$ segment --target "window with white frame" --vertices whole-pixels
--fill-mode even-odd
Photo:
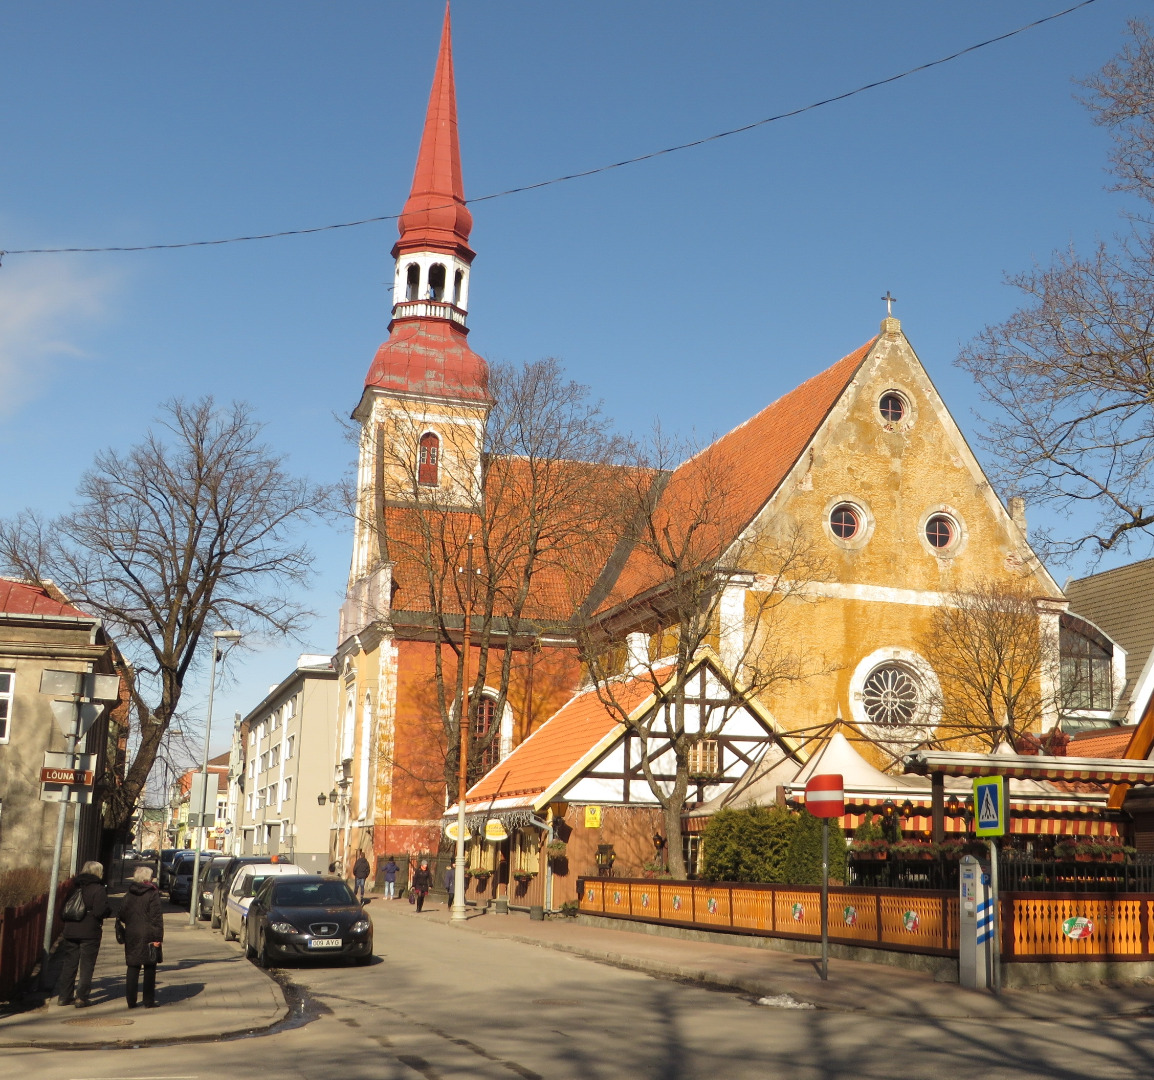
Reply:
[[[269,721],[269,728],[270,732],[274,731],[278,728],[280,720],[280,710],[278,709],[271,713]]]
[[[270,768],[275,768],[279,766],[281,749],[279,744],[272,747],[270,751],[270,755],[269,764]]]
[[[269,766],[269,751],[265,751],[260,757],[259,772],[263,773],[267,771]]]
[[[293,758],[295,750],[295,736],[291,736],[286,740],[284,756],[286,761]]]
[[[263,741],[265,738],[267,733],[266,724],[262,722],[257,729],[257,737],[258,743]]]
[[[717,739],[704,739],[694,743],[689,747],[688,758],[688,770],[690,776],[699,777],[715,777],[719,772],[719,747]]]
[[[296,708],[296,698],[295,696],[288,699],[285,703],[283,708],[284,712],[284,720],[286,722],[295,716]]]
[[[257,743],[257,729],[254,727],[249,730],[249,743],[250,747],[255,747]]]
[[[246,807],[247,813],[251,814],[253,811],[253,806],[254,796],[252,792],[248,792],[246,799]]]
[[[14,694],[14,684],[15,672],[11,670],[0,670],[0,743],[5,743],[9,741],[12,709]]]
[[[282,801],[288,802],[291,798],[292,778],[286,778],[282,783],[281,787],[282,787],[281,795]]]
[[[267,789],[260,789],[257,793],[257,802],[256,809],[259,810],[263,809],[266,805],[267,793]]]

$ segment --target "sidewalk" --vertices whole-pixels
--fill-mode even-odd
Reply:
[[[190,928],[187,911],[170,910],[165,914],[164,961],[158,968],[157,999],[162,1008],[128,1010],[124,996],[124,951],[115,941],[112,917],[106,921],[88,1008],[58,1007],[53,996],[46,1004],[21,1012],[0,1014],[0,1048],[26,1047],[61,1048],[120,1043],[140,1044],[201,1039],[263,1030],[283,1019],[289,1011],[280,987],[203,922]],[[112,897],[114,909],[121,898]]]
[[[370,907],[381,937],[385,920],[416,918],[445,925],[446,932],[470,932],[544,947],[643,972],[738,990],[782,1007],[807,1007],[898,1017],[930,1017],[940,1019],[1053,1019],[1062,1015],[1109,1016],[1154,1010],[1154,986],[1091,986],[1066,989],[1005,991],[1000,997],[933,980],[932,975],[868,962],[830,959],[828,983],[820,981],[816,958],[745,945],[739,939],[727,944],[664,937],[629,930],[585,925],[572,918],[556,918],[534,923],[525,914],[496,915],[473,911],[463,927],[451,927],[445,902],[433,902],[419,917],[409,903],[377,901]]]

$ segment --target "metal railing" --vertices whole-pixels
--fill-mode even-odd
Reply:
[[[1154,893],[1154,854],[1129,855],[1117,862],[1033,857],[1010,850],[1000,852],[998,863],[999,885],[1005,891],[1058,892]],[[883,889],[958,889],[959,860],[940,857],[925,859],[888,858],[884,860],[849,857],[847,861],[847,885]]]

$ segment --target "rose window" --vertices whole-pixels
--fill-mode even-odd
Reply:
[[[914,723],[921,703],[920,688],[915,676],[907,669],[896,664],[881,667],[872,672],[864,684],[862,695],[863,706],[871,722],[881,725],[900,726]]]

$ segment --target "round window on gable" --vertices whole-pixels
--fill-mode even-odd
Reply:
[[[857,536],[862,527],[861,511],[850,503],[841,503],[836,506],[830,514],[829,520],[830,528],[835,536],[842,540],[850,540]]]
[[[958,535],[958,528],[951,518],[942,514],[937,514],[930,517],[925,524],[925,537],[930,546],[939,551],[945,551],[953,545]]]
[[[896,391],[887,391],[879,400],[878,409],[883,421],[887,424],[897,424],[902,422],[910,412],[908,403],[903,395]]]

